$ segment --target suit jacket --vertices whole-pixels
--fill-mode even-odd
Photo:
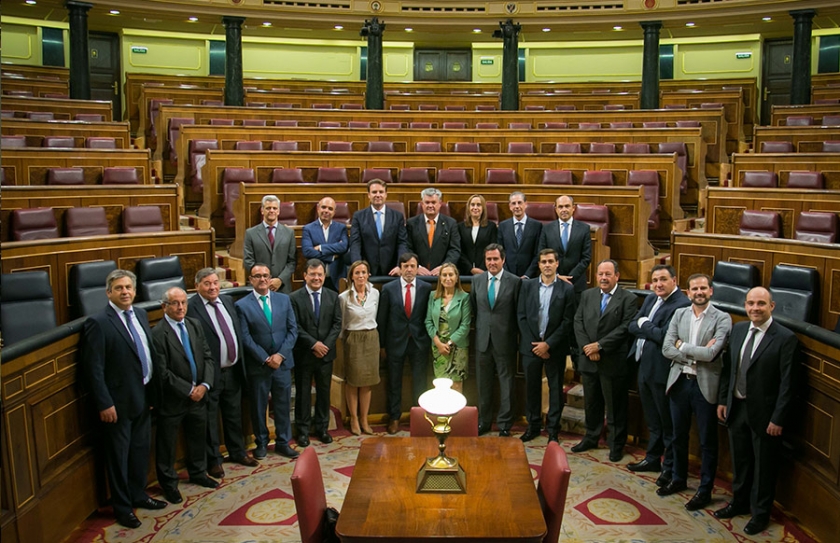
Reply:
[[[799,343],[795,334],[774,320],[755,350],[747,372],[746,395],[746,404],[749,423],[752,429],[757,432],[764,432],[770,422],[783,427],[787,424],[797,385],[797,366],[800,362],[797,358]],[[749,330],[750,322],[746,321],[735,324],[732,330],[728,353],[725,354],[719,390],[718,405],[727,405],[727,417],[731,414],[732,400],[735,390],[740,354]]]
[[[602,291],[598,286],[585,290],[581,295],[581,300],[574,319],[574,331],[579,351],[576,358],[576,371],[588,373],[600,373],[606,376],[615,377],[629,374],[634,365],[627,357],[632,337],[628,331],[628,327],[636,312],[637,303],[635,295],[619,286],[614,293],[603,314],[600,313],[601,295]],[[582,351],[582,346],[598,341],[601,348],[599,361],[591,361]]]
[[[459,270],[462,275],[472,275],[472,268],[476,267],[482,270],[486,270],[485,258],[484,253],[486,246],[491,243],[496,243],[498,236],[496,223],[488,222],[487,226],[479,228],[475,241],[472,238],[472,227],[467,225],[465,221],[458,224],[458,228],[461,244],[461,253],[458,265]]]
[[[84,322],[83,331],[82,356],[88,385],[98,412],[115,406],[118,417],[134,418],[155,403],[153,387],[149,387],[149,396],[143,382],[143,374],[141,362],[134,342],[120,315],[108,304],[103,311],[90,317]],[[151,356],[149,362],[155,380],[154,368],[156,357],[152,342],[152,337],[146,313],[143,309],[133,307],[134,316],[146,335]]]
[[[512,218],[500,222],[498,229],[498,243],[504,247],[506,254],[504,269],[514,274],[518,277],[526,276],[532,278],[538,275],[537,257],[539,241],[541,236],[543,225],[537,220],[530,218],[526,221],[523,233],[521,247],[517,245],[516,241],[514,223]]]
[[[313,303],[305,286],[293,292],[289,297],[295,314],[298,332],[297,339],[293,350],[295,358],[297,364],[308,361],[315,361],[332,362],[336,356],[336,342],[341,330],[342,312],[337,293],[327,288],[322,288],[320,298],[320,312],[318,321],[315,320]],[[321,341],[329,348],[329,352],[321,359],[315,357],[311,349],[317,341]]]
[[[709,403],[716,404],[719,396],[719,384],[722,365],[722,354],[733,323],[728,313],[719,310],[710,303],[697,336],[697,345],[687,343],[691,335],[691,323],[693,319],[693,306],[676,309],[665,336],[662,353],[665,357],[672,360],[666,388],[666,394],[681,375],[683,366],[693,363],[697,374],[698,385],[704,397]],[[678,338],[684,342],[679,349],[675,345]],[[710,347],[705,346],[713,337],[716,343]]]
[[[590,231],[588,224],[580,221],[573,220],[566,250],[562,248],[560,221],[556,220],[543,226],[537,253],[546,248],[553,248],[558,252],[560,259],[558,270],[558,274],[572,276],[572,281],[576,292],[581,292],[587,288],[587,270],[590,264],[592,255]]]
[[[373,213],[370,206],[356,212],[352,217],[349,243],[350,263],[365,259],[370,265],[370,272],[372,276],[379,276],[386,275],[397,265],[397,261],[400,255],[407,251],[407,244],[405,222],[404,216],[391,208],[385,207],[385,221],[382,239],[378,237]]]
[[[189,299],[187,316],[193,318],[201,324],[203,332],[215,364],[214,381],[210,383],[213,388],[217,387],[221,373],[220,346],[225,339],[218,334],[209,314],[203,299],[197,294]],[[218,299],[223,305],[230,317],[233,324],[232,333],[237,344],[238,356],[234,369],[242,378],[246,377],[240,320],[236,311],[233,300],[228,295],[220,294]]]
[[[637,346],[635,340],[641,338],[646,340],[640,360],[639,379],[645,378],[658,384],[666,385],[671,361],[662,354],[662,348],[669,324],[676,309],[689,306],[691,302],[678,287],[658,309],[653,319],[644,323],[642,327],[638,327],[638,319],[648,316],[656,301],[657,295],[648,295],[641,307],[630,323],[628,329],[633,338],[628,356],[634,360]]]
[[[469,347],[469,335],[472,316],[469,300],[469,296],[464,290],[456,290],[450,303],[447,313],[450,332],[450,340],[459,348],[464,349]],[[443,298],[435,298],[430,294],[425,322],[425,326],[430,339],[438,334],[440,316]]]
[[[425,320],[431,288],[429,284],[420,280],[415,280],[412,294],[415,296],[410,319],[405,315],[404,294],[401,287],[401,281],[397,279],[387,283],[381,288],[377,320],[377,326],[379,333],[380,345],[387,350],[388,358],[400,358],[404,356],[409,341],[413,340],[420,350],[431,350],[431,340],[425,327]]]
[[[282,282],[280,291],[286,293],[291,292],[291,283],[296,264],[294,232],[287,226],[277,223],[274,233],[275,241],[272,249],[264,223],[260,223],[246,230],[244,242],[244,250],[243,262],[246,274],[249,274],[254,264],[261,263],[269,266],[272,277],[280,278]]]
[[[520,354],[533,356],[532,342],[544,341],[548,343],[551,356],[564,356],[568,355],[573,329],[573,323],[576,306],[574,291],[571,285],[559,279],[555,281],[549,308],[549,317],[544,339],[539,336],[540,320],[539,312],[540,302],[539,290],[541,279],[537,277],[523,281],[520,291],[517,311],[520,335]]]
[[[155,378],[159,391],[159,412],[166,416],[173,416],[186,412],[194,403],[188,396],[193,387],[190,365],[186,352],[178,336],[169,323],[163,317],[152,331],[152,338],[156,354],[155,365]],[[185,318],[185,325],[189,337],[196,368],[196,378],[195,385],[214,383],[216,362],[213,358],[200,324],[195,319]]]
[[[408,251],[413,252],[418,255],[419,260],[418,264],[430,270],[439,266],[445,262],[450,262],[457,266],[460,256],[460,246],[461,242],[457,224],[454,218],[439,214],[432,244],[429,248],[426,220],[426,216],[422,213],[413,217],[406,222],[407,242]]]
[[[234,304],[239,317],[248,375],[254,377],[266,377],[274,371],[264,363],[270,355],[277,353],[283,356],[284,360],[280,368],[289,370],[294,367],[294,359],[293,350],[298,334],[295,316],[288,295],[276,292],[269,292],[273,322],[269,325],[259,301],[253,293],[249,293]]]
[[[517,346],[518,326],[517,308],[522,280],[513,273],[504,271],[496,287],[495,304],[491,310],[488,297],[489,273],[484,273],[474,276],[470,293],[470,297],[475,323],[475,339],[478,352],[484,352],[489,349],[491,335],[493,339],[493,345],[500,354],[510,353],[510,356],[515,356]]]
[[[345,261],[344,256],[348,250],[348,235],[346,225],[333,221],[330,225],[328,232],[328,239],[324,239],[324,235],[320,220],[317,220],[304,226],[302,234],[301,248],[304,258],[318,258],[323,262],[330,278],[337,288],[339,280],[345,275]],[[320,252],[313,248],[320,245]]]

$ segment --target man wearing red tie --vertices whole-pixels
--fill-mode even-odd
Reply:
[[[269,290],[282,292],[287,294],[291,293],[291,284],[296,262],[294,233],[290,228],[278,222],[280,205],[280,199],[274,195],[267,195],[262,198],[261,213],[264,221],[246,230],[244,241],[243,256],[244,269],[250,271],[256,263],[263,263],[269,266],[271,277],[269,285]]]

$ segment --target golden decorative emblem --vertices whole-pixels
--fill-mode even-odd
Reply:
[[[371,2],[370,2],[369,6],[371,11],[374,12],[380,12],[382,9],[382,5],[380,1],[375,0]]]

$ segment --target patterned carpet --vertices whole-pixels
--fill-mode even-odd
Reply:
[[[742,533],[749,516],[722,521],[712,516],[712,511],[723,506],[731,495],[726,482],[717,481],[713,502],[705,511],[687,512],[682,505],[693,495],[698,479],[689,477],[689,491],[663,498],[655,494],[655,474],[636,474],[626,469],[626,463],[643,457],[643,451],[628,447],[629,452],[619,464],[607,462],[607,448],[588,451],[584,454],[571,454],[568,449],[579,440],[579,435],[561,435],[561,444],[568,454],[572,474],[560,541],[573,543],[678,542],[714,543],[755,541],[805,543],[814,541],[777,512],[769,528],[753,538]],[[256,469],[228,463],[224,465],[226,476],[217,490],[210,490],[182,481],[180,488],[185,502],[159,511],[137,510],[143,525],[137,530],[125,529],[114,523],[110,507],[97,512],[81,525],[67,541],[72,543],[113,542],[244,543],[300,542],[290,481],[294,462],[273,453],[270,447],[268,456]],[[328,445],[312,440],[322,467],[328,503],[340,510],[360,443],[366,436],[356,437],[341,428],[333,432],[334,442]],[[544,436],[527,443],[526,450],[536,483],[547,440]],[[150,494],[160,497],[160,488],[150,487]],[[373,427],[381,434],[385,428]]]

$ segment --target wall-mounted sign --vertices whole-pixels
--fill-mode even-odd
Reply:
[[[751,58],[752,54],[751,52],[739,52],[741,53],[736,53],[736,59],[747,59]]]
[[[131,51],[132,53],[141,54],[145,54],[149,51],[147,47],[137,46],[133,46],[131,47]]]
[[[483,65],[493,65],[494,63],[494,59],[490,58],[484,58],[480,59],[480,64]]]

